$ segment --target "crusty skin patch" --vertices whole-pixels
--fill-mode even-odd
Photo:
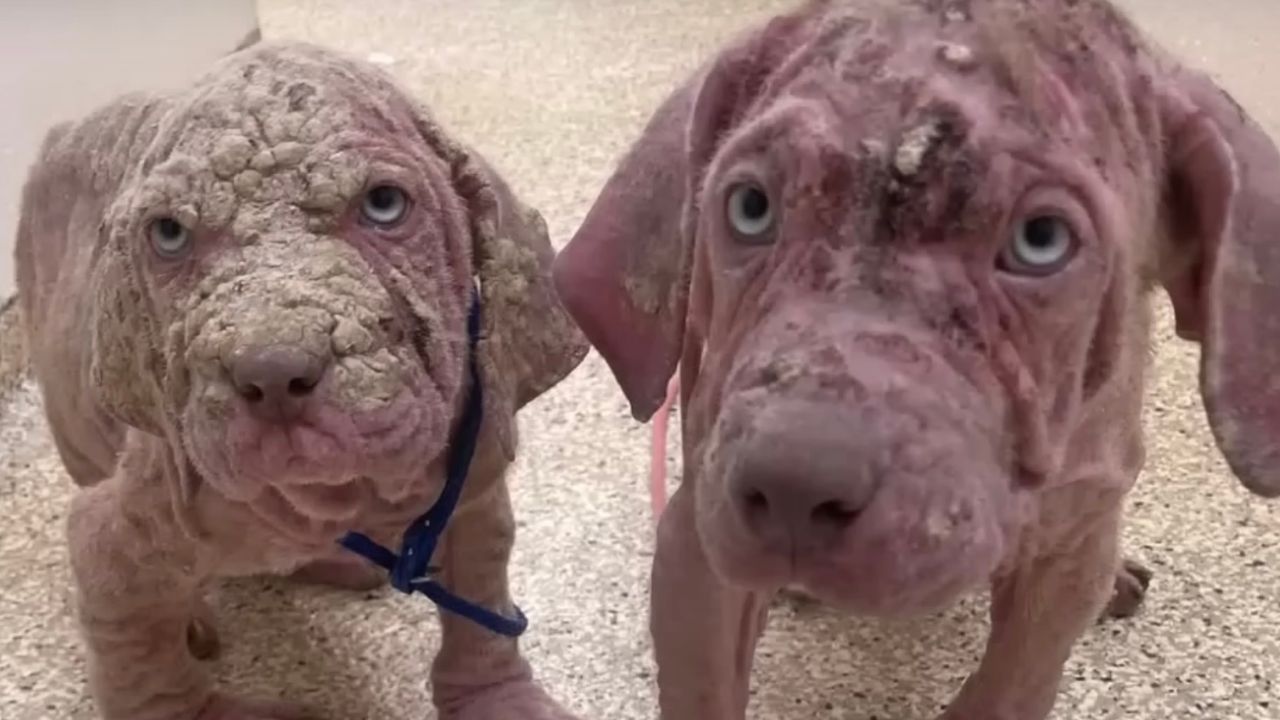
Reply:
[[[894,168],[899,175],[905,178],[910,178],[920,171],[926,157],[939,137],[939,129],[937,123],[931,119],[912,129],[906,134],[896,150]]]
[[[281,720],[294,712],[233,700],[194,659],[218,647],[200,589],[217,577],[271,572],[358,589],[380,581],[373,567],[336,549],[336,539],[353,529],[395,546],[406,523],[429,508],[442,487],[445,451],[468,393],[466,317],[478,285],[483,330],[478,349],[487,413],[463,502],[443,541],[443,582],[454,591],[512,613],[506,575],[514,528],[504,476],[516,450],[515,412],[574,370],[588,346],[550,289],[551,248],[545,224],[477,153],[452,138],[382,70],[308,43],[256,43],[226,57],[189,87],[166,95],[129,95],[50,131],[25,187],[16,253],[20,303],[48,419],[65,466],[83,490],[74,500],[67,528],[94,696],[104,719]],[[434,668],[436,701],[443,717],[481,720],[490,692],[527,706],[528,717],[568,720],[571,716],[537,686],[515,643],[444,612],[445,642]]]
[[[653,572],[653,629],[662,715],[669,720],[744,717],[751,659],[773,592],[794,587],[850,612],[882,617],[935,611],[984,586],[993,592],[993,628],[983,661],[943,716],[947,720],[1040,720],[1048,716],[1073,645],[1102,612],[1130,615],[1147,582],[1120,558],[1118,535],[1125,496],[1142,468],[1141,402],[1150,342],[1150,294],[1162,286],[1174,303],[1180,335],[1202,342],[1202,393],[1218,445],[1244,485],[1259,495],[1280,496],[1279,319],[1262,308],[1280,300],[1280,150],[1210,78],[1169,58],[1106,0],[811,0],[728,43],[659,106],[556,261],[555,279],[569,310],[613,371],[638,420],[659,408],[673,372],[680,371],[685,476],[660,522]],[[661,288],[670,302],[656,305],[634,288]]]

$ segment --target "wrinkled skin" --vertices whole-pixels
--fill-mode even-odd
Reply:
[[[989,586],[993,625],[983,660],[943,715],[949,720],[1043,720],[1051,711],[1065,662],[1078,638],[1101,613],[1132,614],[1150,576],[1119,553],[1122,502],[1143,464],[1140,406],[1149,345],[1149,294],[1162,285],[1173,301],[1181,336],[1201,343],[1204,400],[1219,446],[1243,485],[1261,496],[1280,495],[1274,436],[1280,430],[1275,313],[1261,311],[1279,298],[1280,154],[1258,126],[1209,79],[1161,55],[1118,11],[1102,0],[919,0],[912,2],[810,2],[729,44],[658,109],[554,265],[556,286],[571,314],[610,365],[638,420],[650,418],[679,366],[685,478],[659,522],[650,616],[665,720],[736,720],[744,717],[753,651],[774,594],[786,587],[851,612],[880,617],[920,615]]]
[[[292,572],[300,580],[356,589],[381,585],[381,571],[336,546],[347,530],[359,530],[395,548],[406,524],[433,503],[443,484],[444,453],[468,395],[466,319],[474,281],[480,287],[482,330],[478,351],[486,419],[461,503],[434,559],[449,590],[506,614],[513,612],[506,571],[515,529],[503,475],[517,447],[515,412],[573,370],[588,348],[549,284],[552,248],[540,215],[523,205],[484,160],[450,138],[380,70],[305,44],[259,44],[232,54],[184,91],[164,96],[128,96],[50,132],[26,185],[17,244],[18,285],[35,368],[54,438],[70,475],[85,488],[74,500],[67,526],[93,695],[105,720],[281,720],[307,715],[293,706],[235,699],[216,686],[198,659],[217,655],[219,642],[200,590],[218,576]],[[535,682],[515,643],[451,613],[442,613],[443,641],[431,677],[441,718],[570,718]],[[498,702],[509,702],[517,715],[499,713]]]

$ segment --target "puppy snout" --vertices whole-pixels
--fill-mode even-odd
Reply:
[[[792,551],[823,550],[838,544],[847,530],[855,523],[874,497],[879,482],[864,459],[854,455],[847,446],[821,441],[809,442],[793,437],[770,439],[760,438],[747,453],[729,479],[733,506],[744,526],[767,546],[780,550],[788,546]]]
[[[328,368],[329,359],[287,344],[246,349],[236,354],[228,368],[234,388],[254,416],[266,422],[292,422],[301,415]]]

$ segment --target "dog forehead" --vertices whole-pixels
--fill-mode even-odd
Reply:
[[[991,13],[990,8],[1016,6],[994,1],[969,5],[988,8],[982,23],[963,15],[906,3],[869,14],[838,13],[822,23],[776,67],[713,162],[722,170],[735,166],[743,155],[774,156],[799,194],[822,201],[806,203],[817,214],[809,220],[834,228],[843,222],[857,237],[897,242],[956,236],[995,221],[1036,177],[1041,182],[1059,182],[1103,198],[1130,198],[1154,149],[1142,78],[1147,69],[1136,34],[1114,12],[1078,17],[1070,4],[1030,3],[1046,13]]]
[[[895,10],[875,21],[847,22],[818,33],[779,64],[714,157],[707,178],[722,178],[715,185],[739,179],[739,168],[762,167],[784,179],[785,201],[800,235],[822,237],[833,247],[888,250],[947,241],[989,243],[988,230],[999,227],[1032,188],[1061,185],[1111,220],[1150,199],[1139,192],[1151,149],[1135,68],[1127,52],[1105,43],[1092,55],[1071,44],[1086,36],[1053,29],[1053,39],[1076,38],[1061,46],[1045,47],[1045,36],[1036,24],[1009,23],[996,28],[965,22],[940,23],[922,13]]]
[[[369,143],[402,144],[404,139],[413,138],[417,107],[382,70],[334,51],[304,43],[278,42],[253,47],[223,59],[180,96],[163,132],[170,136],[161,153],[186,152],[207,157],[213,166],[245,166],[249,147],[256,151],[280,148],[273,158],[263,154],[255,159],[257,164],[295,164],[309,147],[322,154],[335,151],[335,146]]]
[[[296,43],[279,43],[245,50],[223,60],[185,92],[175,98],[174,109],[163,119],[158,137],[140,167],[143,196],[155,203],[197,203],[200,221],[217,227],[260,204],[289,204],[306,213],[342,210],[363,187],[374,163],[388,160],[398,167],[406,165],[418,176],[430,168],[420,167],[429,151],[415,126],[417,109],[389,78],[376,69],[319,47]]]
[[[820,98],[833,115],[824,123],[850,139],[882,144],[909,171],[926,145],[939,112],[949,117],[948,125],[966,125],[970,134],[1016,144],[1051,141],[1074,145],[1091,142],[1112,146],[1122,141],[1109,126],[1124,125],[1129,108],[1125,96],[1134,60],[1141,55],[1141,39],[1125,18],[1104,2],[1052,0],[948,2],[920,0],[916,2],[832,3],[800,44],[774,70],[746,118],[758,120],[787,98]]]
[[[259,52],[218,67],[192,89],[181,121],[188,134],[225,132],[239,134],[259,145],[270,146],[289,141],[313,144],[356,124],[362,111],[386,110],[375,106],[387,104],[372,88],[363,95],[352,75],[351,64],[337,58],[314,58]],[[328,67],[328,72],[317,72]]]

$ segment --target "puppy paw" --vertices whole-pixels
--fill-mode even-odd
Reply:
[[[579,720],[576,716],[570,713],[548,695],[536,682],[521,680],[502,684],[474,694],[458,702],[451,702],[439,708],[439,720]]]
[[[196,614],[188,624],[186,636],[188,649],[192,656],[198,660],[205,661],[216,659],[221,653],[222,648],[220,638],[211,616]]]
[[[990,711],[980,711],[953,709],[949,709],[936,719],[938,720],[1016,720],[1020,717],[1015,714]]]
[[[1113,594],[1104,614],[1104,618],[1128,618],[1136,614],[1144,599],[1153,575],[1152,571],[1136,561],[1126,558],[1117,572]]]
[[[1026,706],[1019,707],[1009,699],[983,698],[976,694],[966,694],[956,698],[935,720],[1027,720],[1027,718],[1043,718],[1047,713],[1028,710]]]
[[[240,699],[220,695],[214,697],[195,720],[323,720],[314,711],[299,705],[267,701]]]
[[[221,640],[217,629],[216,618],[212,609],[202,596],[195,600],[192,610],[192,615],[187,627],[186,638],[188,650],[195,659],[203,661],[210,661],[220,657],[222,650]]]
[[[821,607],[821,601],[809,593],[803,587],[788,585],[779,590],[771,604],[775,607],[788,607],[793,610],[799,612],[816,610]]]
[[[357,556],[344,553],[344,554],[327,557],[307,563],[290,575],[291,579],[306,584],[329,586],[352,591],[369,591],[379,588],[388,583],[387,573],[382,569]]]

